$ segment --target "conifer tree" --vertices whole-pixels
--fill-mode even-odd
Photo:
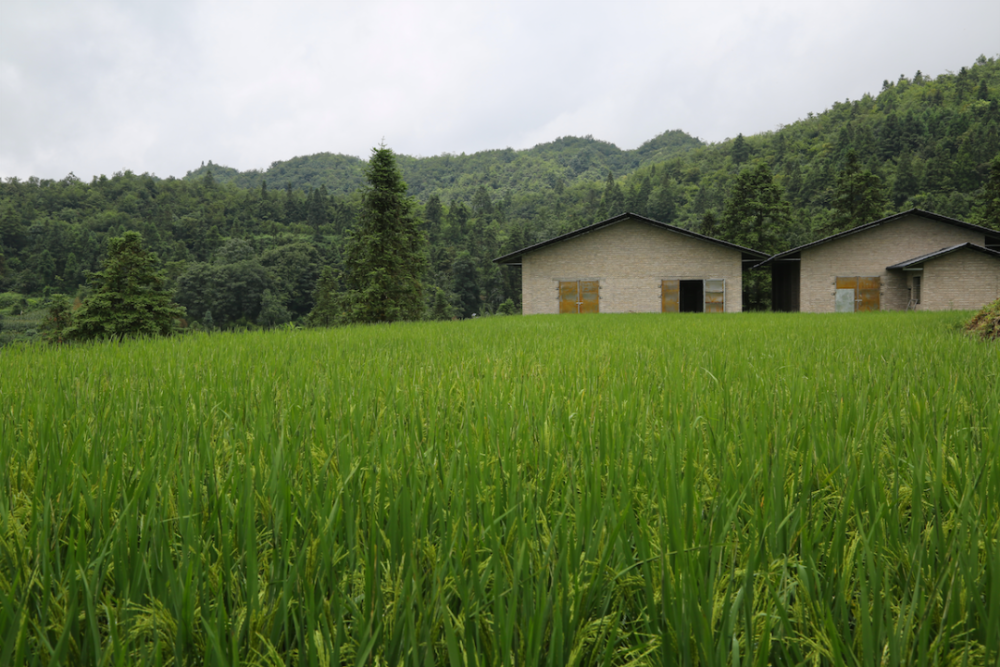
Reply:
[[[51,299],[48,315],[42,327],[43,338],[50,343],[64,343],[66,339],[65,331],[72,325],[73,315],[70,301],[65,295],[57,294]]]
[[[896,177],[892,189],[892,199],[897,208],[902,206],[907,198],[918,192],[920,184],[918,176],[915,171],[913,163],[912,154],[908,151],[903,151],[899,157],[896,172]]]
[[[975,215],[975,222],[980,225],[1000,231],[1000,154],[990,162],[990,174],[987,182],[982,189],[977,199]]]
[[[887,198],[879,177],[866,169],[862,169],[855,151],[850,150],[845,165],[838,175],[832,201],[832,206],[834,213],[831,225],[821,231],[831,234],[879,219],[884,215],[887,204]]]
[[[257,319],[257,324],[262,327],[267,328],[271,328],[289,321],[291,319],[291,315],[278,296],[273,293],[270,289],[265,289],[262,296],[260,312]]]
[[[446,292],[439,287],[433,287],[434,294],[431,307],[430,317],[434,320],[448,320],[454,318],[454,308],[450,303]]]
[[[738,167],[749,159],[750,155],[750,147],[746,142],[744,137],[741,132],[734,141],[731,151],[731,155],[733,160]]]
[[[703,214],[700,226],[699,232],[706,236],[714,236],[719,225],[718,221],[713,211],[707,211]]]
[[[494,211],[493,203],[488,192],[484,186],[480,185],[473,196],[472,203],[472,216],[479,218],[484,218],[488,221],[492,218]]]
[[[782,230],[787,229],[791,220],[790,207],[780,187],[773,182],[772,174],[766,163],[761,162],[743,169],[738,175],[732,193],[725,206],[720,233],[724,240],[770,254],[778,250]]]
[[[173,292],[168,288],[165,272],[160,269],[158,256],[144,247],[140,233],[128,230],[122,236],[109,239],[107,257],[103,263],[101,271],[89,274],[87,279],[92,291],[73,318],[72,324],[63,330],[66,340],[115,339],[142,336],[172,334],[177,319],[184,316],[185,309],[173,302]]]
[[[673,223],[677,209],[677,193],[676,183],[671,179],[667,178],[653,190],[648,200],[648,204],[646,210],[646,215],[658,221],[670,224]]]
[[[987,83],[985,79],[980,81],[980,83],[977,92],[977,99],[989,101],[989,91]]]
[[[328,266],[323,269],[313,294],[314,306],[307,319],[309,326],[326,327],[332,326],[337,322],[339,314],[338,294],[336,274],[332,268]]]
[[[625,197],[620,187],[614,178],[613,174],[609,171],[606,181],[602,204],[605,216],[609,218],[625,212]]]
[[[653,190],[651,180],[648,174],[645,174],[639,182],[637,188],[634,179],[628,194],[625,207],[627,211],[644,216],[649,216],[649,200]]]
[[[328,223],[328,219],[326,207],[328,199],[325,186],[318,189],[312,190],[307,197],[307,224],[312,228],[314,241],[318,242],[321,238],[321,230]]]
[[[363,193],[359,221],[350,233],[345,254],[345,275],[348,285],[343,302],[343,316],[348,322],[370,323],[420,319],[424,312],[422,276],[426,263],[426,239],[417,216],[415,202],[406,195],[407,186],[397,166],[393,152],[383,144],[373,150],[366,174],[368,183]]]
[[[445,217],[448,234],[456,246],[464,243],[468,232],[468,221],[470,216],[470,212],[463,202],[453,200]]]
[[[780,187],[773,182],[772,174],[766,163],[760,162],[742,170],[738,175],[732,193],[725,206],[720,232],[721,239],[770,254],[777,252],[781,243],[781,235],[791,226],[791,211]],[[756,271],[746,275],[743,282],[745,307],[749,310],[762,310],[770,307],[771,276],[768,272]]]
[[[458,252],[452,264],[451,271],[453,282],[453,290],[459,299],[461,315],[464,319],[479,313],[482,305],[480,291],[479,279],[475,261],[471,254],[466,249]]]
[[[424,208],[424,216],[428,229],[429,241],[432,245],[438,242],[442,229],[442,225],[444,218],[444,209],[439,195],[433,194],[428,200]]]

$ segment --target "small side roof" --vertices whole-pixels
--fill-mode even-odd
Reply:
[[[690,231],[635,214],[627,212],[550,239],[532,245],[492,260],[499,264],[520,265],[522,256],[535,250],[601,229],[626,220],[631,219],[648,224],[655,227],[686,236],[709,242],[732,249],[739,250],[743,255],[743,261],[765,259],[767,255],[758,251]]]
[[[886,267],[889,270],[899,270],[906,269],[925,262],[931,260],[950,254],[963,249],[973,250],[994,258],[1000,260],[1000,252],[995,251],[988,248],[967,242],[965,243],[956,245],[949,247]]]
[[[920,209],[914,208],[869,223],[863,224],[853,228],[783,252],[769,258],[753,267],[755,269],[797,253],[805,249],[868,230],[909,215],[912,215],[964,228],[982,232],[990,236],[1000,238],[1000,232],[984,227]]]

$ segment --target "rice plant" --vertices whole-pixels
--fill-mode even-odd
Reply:
[[[1000,346],[961,335],[962,313],[883,313],[840,316],[789,314],[488,318],[476,321],[209,335],[63,348],[13,347],[0,350],[0,665],[994,665],[1000,655]]]

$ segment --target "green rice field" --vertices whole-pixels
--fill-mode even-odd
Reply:
[[[14,346],[0,349],[0,665],[635,665],[997,665],[1000,645],[1000,344],[973,340],[959,330],[968,313],[868,313],[852,315],[763,314],[496,317],[471,321],[207,335],[74,347]]]

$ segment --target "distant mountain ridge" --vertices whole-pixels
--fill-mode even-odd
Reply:
[[[526,149],[494,149],[468,154],[444,154],[428,157],[396,156],[411,195],[423,200],[435,193],[468,191],[467,196],[458,198],[470,200],[476,188],[483,184],[495,190],[505,189],[515,191],[532,189],[531,184],[540,178],[546,185],[552,185],[561,178],[565,187],[580,181],[601,181],[610,173],[621,177],[643,166],[658,163],[707,145],[700,140],[680,130],[671,130],[663,133],[632,150],[622,150],[612,143],[596,139],[589,135],[584,137],[567,136]],[[274,162],[265,170],[258,169],[243,171],[210,162],[184,175],[186,180],[201,179],[210,170],[217,183],[230,183],[242,188],[257,188],[266,182],[268,188],[277,189],[290,185],[293,189],[309,190],[324,187],[331,194],[346,195],[363,186],[366,161],[351,155],[323,152]],[[467,188],[463,187],[463,176],[467,177]]]
[[[523,224],[533,237],[566,231],[627,210],[687,228],[708,230],[721,211],[737,174],[753,162],[765,162],[793,208],[795,224],[788,232],[788,243],[804,242],[831,223],[835,184],[850,155],[855,154],[858,168],[874,174],[886,194],[889,212],[915,207],[963,219],[981,216],[982,198],[992,162],[1000,153],[1000,59],[980,56],[971,66],[930,78],[918,71],[895,81],[885,80],[880,91],[854,100],[836,101],[826,110],[782,125],[779,129],[708,144],[680,130],[670,130],[629,151],[595,138],[566,136],[522,150],[502,149],[427,157],[397,156],[411,195],[424,203],[436,196],[448,207],[457,202],[472,205],[475,198],[492,200],[503,212],[500,239],[509,232],[510,224]],[[286,189],[307,192],[322,188],[330,196],[353,198],[363,184],[364,160],[353,156],[322,153],[275,162],[266,170],[241,171],[210,163],[188,173],[183,179],[196,182],[210,172],[217,182],[247,188]]]

